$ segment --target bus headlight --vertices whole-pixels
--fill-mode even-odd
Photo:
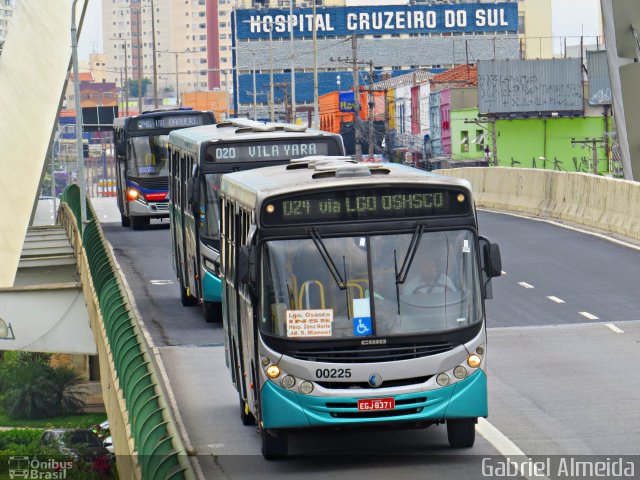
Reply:
[[[266,373],[269,378],[273,379],[277,378],[280,374],[281,373],[280,368],[276,365],[270,365],[270,366],[266,368]]]
[[[220,274],[219,269],[215,262],[212,261],[206,258],[203,258],[203,264],[206,270],[212,273],[217,276]]]
[[[467,369],[462,365],[458,365],[460,366],[455,367],[453,371],[453,373],[454,377],[458,379],[462,379],[466,377],[467,375]]]
[[[483,355],[485,350],[483,345],[476,347],[476,353],[481,356],[482,355]]]
[[[299,389],[299,391],[304,394],[309,394],[313,391],[313,387],[314,388],[312,383],[308,381],[304,381],[300,384]]]
[[[443,387],[448,385],[450,382],[450,376],[445,373],[440,373],[436,378],[436,380],[437,384]]]
[[[290,389],[294,387],[296,382],[295,378],[293,376],[289,375],[285,375],[281,380],[281,385],[285,388]]]
[[[263,366],[268,366],[271,362],[271,360],[267,357],[262,357],[262,359],[261,361]]]
[[[127,190],[127,199],[130,201],[134,201],[140,198],[140,193],[138,190],[131,188]]]
[[[472,368],[477,368],[479,367],[481,363],[481,359],[479,355],[475,354],[471,354],[467,359],[467,361],[468,365]]]

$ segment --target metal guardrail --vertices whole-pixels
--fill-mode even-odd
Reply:
[[[66,204],[75,219],[75,226],[82,239],[82,247],[85,251],[94,293],[108,344],[105,352],[110,352],[111,359],[99,359],[114,365],[119,385],[127,410],[129,422],[129,443],[132,456],[136,457],[137,469],[142,479],[178,479],[191,480],[196,478],[165,400],[152,359],[139,326],[138,319],[131,306],[118,269],[112,256],[91,203],[87,201],[88,224],[82,227],[80,217],[80,197],[78,185],[71,185],[62,193],[61,208]]]

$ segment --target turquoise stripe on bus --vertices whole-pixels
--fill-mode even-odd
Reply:
[[[455,389],[448,406],[445,416],[447,418],[482,417],[488,417],[488,411],[487,376],[483,370],[479,370],[466,379],[453,385]]]
[[[373,390],[365,396],[357,397],[332,397],[304,395],[291,390],[285,389],[270,381],[264,385],[261,394],[264,428],[300,428],[312,426],[321,426],[376,423],[390,423],[406,421],[433,420],[440,420],[448,418],[487,416],[487,400],[486,375],[481,370],[467,378],[447,387],[409,394],[391,395],[383,393],[376,394]],[[418,412],[390,417],[348,418],[336,418],[331,414],[348,413],[357,413],[357,400],[364,398],[382,398],[394,396],[396,404],[395,412],[419,409]],[[341,403],[344,407],[336,408]]]
[[[222,284],[221,280],[210,272],[205,272],[202,282],[203,290],[203,300],[209,302],[222,302]]]

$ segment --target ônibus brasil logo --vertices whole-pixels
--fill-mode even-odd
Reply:
[[[27,479],[43,479],[54,480],[67,478],[67,471],[73,467],[73,461],[60,461],[52,459],[41,460],[35,457],[21,456],[10,456],[8,460],[9,474],[9,479],[16,479],[20,478]]]

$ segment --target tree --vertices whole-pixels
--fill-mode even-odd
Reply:
[[[138,79],[129,79],[129,97],[138,97]],[[141,82],[142,86],[142,97],[146,96],[147,87],[152,83],[150,79],[144,77]]]
[[[4,367],[0,372],[0,406],[9,417],[15,419],[34,419],[43,418],[78,412],[84,405],[83,397],[85,393],[79,387],[81,379],[77,373],[67,367],[53,367],[49,365],[49,354],[21,352],[9,361],[5,360]]]

